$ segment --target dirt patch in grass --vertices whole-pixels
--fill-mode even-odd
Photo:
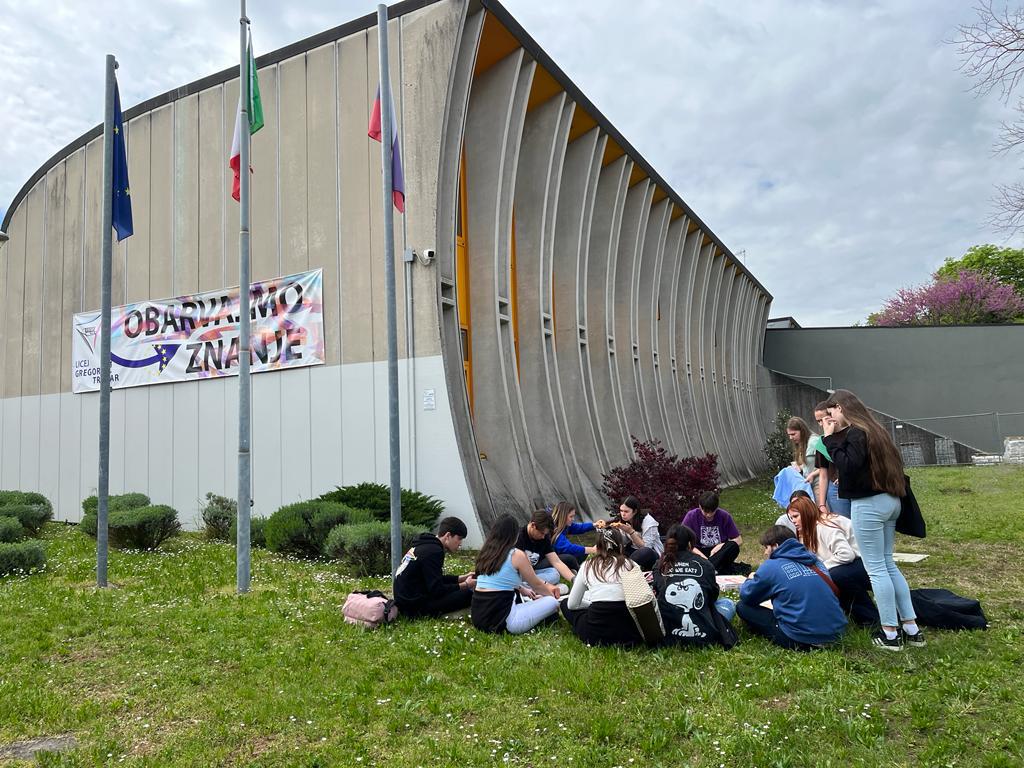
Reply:
[[[0,760],[32,760],[39,752],[62,752],[77,748],[77,741],[71,733],[62,735],[41,737],[14,742],[0,747]]]
[[[944,487],[938,489],[939,493],[945,495],[966,495],[973,494],[976,492],[968,487],[962,486],[960,487]]]

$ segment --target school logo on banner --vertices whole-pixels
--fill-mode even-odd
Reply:
[[[238,375],[239,291],[234,288],[159,301],[141,302],[111,309],[111,385],[114,389],[225,376]],[[322,269],[251,284],[250,293],[250,365],[253,373],[324,364]],[[73,393],[98,391],[100,380],[100,312],[77,313],[73,320]]]

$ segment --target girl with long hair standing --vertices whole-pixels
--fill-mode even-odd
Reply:
[[[872,639],[876,647],[899,652],[905,645],[924,646],[925,639],[917,624],[908,584],[893,559],[895,526],[901,510],[901,499],[906,492],[903,462],[898,449],[886,431],[870,413],[858,397],[848,390],[838,389],[825,403],[831,421],[825,420],[823,441],[839,473],[839,497],[851,499],[851,520],[879,611],[882,628]]]
[[[476,559],[475,570],[477,581],[471,604],[471,618],[475,627],[486,632],[520,634],[527,632],[547,617],[557,614],[559,589],[558,585],[545,583],[538,578],[525,552],[515,547],[522,528],[515,518],[505,514],[492,525],[487,538]],[[530,602],[521,602],[523,596],[530,598]]]

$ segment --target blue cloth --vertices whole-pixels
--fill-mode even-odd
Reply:
[[[787,539],[773,551],[769,559],[760,565],[753,577],[742,584],[739,591],[740,602],[754,607],[766,600],[772,600],[774,615],[780,629],[789,638],[808,645],[831,643],[840,637],[848,622],[838,600],[825,580],[809,566],[815,566],[827,574],[824,564],[796,539]]]
[[[506,559],[499,570],[492,574],[477,574],[477,587],[482,589],[508,591],[513,590],[520,586],[522,579],[512,562],[512,555],[515,550],[511,548]]]
[[[902,620],[910,620],[916,617],[907,582],[893,560],[895,525],[901,511],[901,499],[888,493],[852,500],[852,520],[853,528],[862,556],[862,561],[870,579],[882,626],[897,627],[897,613]]]
[[[583,558],[586,554],[585,547],[574,543],[569,540],[567,535],[576,535],[588,532],[593,531],[595,527],[593,523],[586,522],[572,523],[562,532],[559,535],[554,542],[554,549],[557,554],[563,554],[572,555],[578,558]]]
[[[119,90],[115,79],[114,98],[113,136],[112,195],[112,225],[119,241],[133,234],[133,224],[125,144],[123,130],[123,117],[120,104]]]
[[[737,611],[735,601],[728,598],[720,598],[715,601],[715,608],[719,614],[723,616],[727,622],[731,622],[735,616]]]
[[[813,499],[815,498],[812,487],[803,477],[798,470],[788,465],[780,471],[774,478],[775,489],[773,494],[773,498],[779,506],[784,509],[788,508],[790,497],[794,491],[803,490]]]

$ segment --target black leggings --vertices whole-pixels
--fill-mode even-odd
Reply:
[[[700,546],[696,547],[709,559],[717,574],[729,574],[733,572],[733,565],[740,552],[739,546],[733,540],[727,540],[713,556],[711,553],[713,546]]]
[[[472,600],[473,590],[461,588],[436,598],[426,598],[411,604],[400,603],[398,607],[401,614],[411,618],[420,617],[439,617],[449,613],[469,608]]]
[[[871,590],[871,582],[861,559],[857,558],[853,562],[836,566],[829,569],[830,576],[840,590],[839,601],[844,611],[857,625],[870,627],[880,624],[879,613],[869,594]]]

